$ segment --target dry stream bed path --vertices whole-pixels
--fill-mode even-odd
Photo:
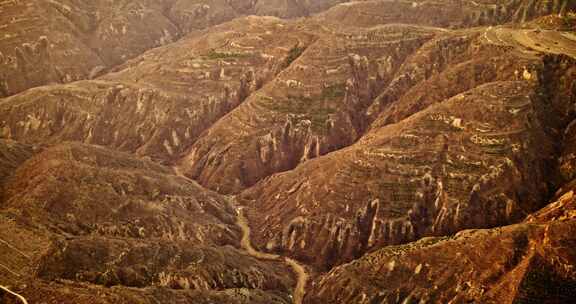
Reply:
[[[236,224],[241,229],[242,235],[240,245],[243,250],[245,250],[247,254],[257,259],[275,261],[284,261],[293,271],[297,279],[295,288],[293,292],[293,304],[301,304],[303,300],[306,291],[306,287],[309,276],[304,266],[303,266],[296,260],[278,255],[259,251],[252,246],[250,226],[242,208],[237,206],[234,196],[228,196],[228,200],[232,205],[236,207],[237,213],[237,219]],[[186,179],[196,185],[198,183],[182,174],[178,167],[174,166],[173,169],[176,175]]]

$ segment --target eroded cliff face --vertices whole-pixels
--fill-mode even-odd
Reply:
[[[37,303],[146,303],[169,302],[220,303],[484,303],[565,302],[576,294],[573,252],[574,215],[576,64],[575,8],[571,1],[388,1],[241,1],[81,1],[37,1],[0,2],[0,17],[7,32],[0,39],[0,185],[0,284]],[[18,303],[15,296],[0,290],[0,301]]]
[[[212,128],[194,144],[180,163],[187,175],[196,179],[203,185],[227,193],[237,193],[271,174],[288,170],[309,159],[346,147],[358,140],[374,119],[376,126],[400,120],[434,103],[491,81],[519,79],[530,61],[528,54],[534,48],[540,51],[552,53],[563,53],[560,47],[540,49],[529,41],[535,38],[540,41],[553,32],[535,33],[541,24],[531,24],[532,33],[525,33],[518,29],[492,27],[451,31],[431,26],[449,26],[423,16],[436,16],[443,21],[449,21],[452,13],[456,19],[468,15],[455,10],[459,5],[449,5],[399,1],[368,1],[342,4],[303,23],[319,22],[321,26],[318,36],[323,37],[308,47],[298,48],[300,58],[270,84],[249,98],[245,104]],[[489,14],[487,25],[515,21],[514,16],[528,9],[519,2],[512,1],[506,4],[506,15]],[[477,13],[494,8],[491,3],[475,4],[462,2],[465,12]],[[528,20],[548,13],[544,5],[539,3],[531,6],[524,19]],[[421,26],[381,25],[392,21],[414,23]],[[551,7],[566,7],[555,11],[573,9],[568,2]],[[464,20],[457,27],[483,24]],[[388,20],[371,15],[386,10]],[[343,26],[350,17],[355,28]],[[519,56],[513,52],[518,48],[527,56]],[[363,20],[375,23],[362,25]],[[379,116],[385,109],[389,114]],[[360,30],[359,24],[369,28]],[[401,98],[394,106],[388,106]]]
[[[392,246],[372,252],[353,262],[335,268],[320,278],[309,294],[306,303],[416,303],[424,301],[435,303],[465,303],[469,302],[490,303],[568,303],[574,298],[576,288],[574,280],[574,266],[576,256],[563,248],[575,245],[574,230],[574,189],[570,188],[555,202],[519,224],[484,230],[463,230],[453,236],[440,238],[430,237],[406,245]]]
[[[430,41],[404,63],[396,75],[368,110],[367,117],[377,116],[368,133],[352,146],[304,164],[289,172],[272,176],[240,195],[258,210],[267,209],[265,218],[254,213],[254,221],[259,228],[261,247],[290,253],[326,268],[357,257],[374,246],[403,243],[428,235],[447,235],[466,228],[497,226],[516,221],[537,208],[559,181],[554,169],[560,146],[556,139],[572,119],[574,98],[574,60],[564,55],[540,55],[523,47],[504,45],[494,48],[487,29],[483,34],[472,32],[465,36],[450,36]],[[455,96],[443,102],[444,96]]]
[[[346,32],[338,32],[334,29],[322,28],[319,34],[322,38],[311,45],[299,47],[294,51],[295,59],[285,71],[251,97],[237,109],[221,120],[195,143],[181,162],[183,171],[207,187],[223,192],[237,192],[254,184],[259,180],[273,173],[291,169],[300,163],[351,144],[359,138],[368,126],[364,112],[408,55],[414,51],[439,30],[418,29],[410,26],[384,26],[367,31],[361,30]]]
[[[147,288],[154,290],[195,290],[195,292],[176,294],[166,291],[164,302],[192,296],[209,299],[222,292],[232,298],[236,289],[240,296],[235,300],[249,302],[252,294],[263,303],[285,303],[292,281],[290,272],[280,264],[258,260],[237,249],[241,235],[236,223],[236,210],[226,198],[206,190],[168,168],[124,154],[94,146],[70,143],[43,149],[23,162],[17,158],[3,183],[1,251],[2,265],[13,273],[2,273],[0,279],[15,282],[26,279],[35,278],[50,282],[59,282],[56,287],[50,287],[53,301],[66,301],[66,293],[58,295],[58,290],[89,283],[94,290],[113,295],[110,301],[130,302],[140,298],[150,302],[155,296],[142,294],[130,299],[128,287]],[[10,142],[2,142],[3,151],[21,148]],[[117,290],[105,291],[100,287],[123,286]]]
[[[327,267],[358,257],[371,248],[403,243],[429,235],[447,235],[466,228],[498,226],[517,221],[541,206],[543,200],[562,183],[556,167],[561,145],[557,140],[573,117],[575,74],[574,59],[564,55],[555,55],[560,48],[548,47],[551,54],[539,54],[523,39],[539,37],[540,33],[531,29],[517,30],[504,27],[495,29],[491,28],[441,37],[425,44],[407,60],[367,111],[367,117],[377,117],[366,134],[352,146],[301,165],[294,170],[267,178],[240,195],[255,208],[253,217],[261,247],[274,251],[290,253],[306,261]],[[569,178],[571,156],[565,155],[563,166]],[[266,210],[264,218],[257,210]],[[537,48],[540,43],[531,41]]]
[[[335,0],[317,1],[313,3],[294,1],[263,1],[241,0],[232,1],[218,0],[197,1],[155,0],[138,1],[128,0],[117,1],[105,0],[90,1],[84,0],[38,0],[26,1],[12,0],[0,2],[0,21],[3,31],[0,48],[0,97],[9,96],[34,87],[56,83],[67,83],[101,76],[108,70],[153,48],[174,42],[187,34],[226,22],[238,17],[255,14],[265,16],[269,15],[287,18],[303,16],[326,9],[340,2]]]
[[[3,26],[3,35],[0,50],[0,96],[8,96],[32,87],[54,83],[66,83],[78,80],[96,77],[105,69],[120,63],[147,50],[173,41],[181,35],[177,27],[163,13],[167,1],[53,1],[35,0],[33,1],[2,1],[0,8],[0,22]]]
[[[491,227],[517,221],[530,212],[538,208],[553,187],[552,161],[539,153],[546,151],[546,155],[555,153],[554,136],[543,132],[547,127],[538,117],[553,115],[537,113],[541,102],[529,84],[515,81],[488,84],[466,92],[425,110],[399,123],[373,130],[352,146],[305,164],[290,172],[273,176],[242,194],[253,202],[254,207],[267,209],[267,217],[254,216],[254,223],[259,229],[262,244],[273,250],[287,251],[311,262],[327,266],[357,257],[370,248],[403,243],[429,235],[447,235],[470,227]]]
[[[314,35],[305,31],[296,31],[293,26],[273,17],[249,17],[214,28],[207,34],[188,37],[166,48],[155,49],[119,67],[117,72],[110,73],[98,80],[76,82],[71,84],[44,86],[4,99],[0,106],[3,118],[0,123],[3,137],[30,143],[43,143],[70,140],[106,146],[152,158],[161,162],[169,162],[175,160],[213,123],[244,101],[248,96],[271,80],[286,67],[286,63],[293,55],[293,49],[300,45],[306,45],[315,39]],[[247,29],[238,33],[237,28]],[[169,49],[170,56],[165,55]]]

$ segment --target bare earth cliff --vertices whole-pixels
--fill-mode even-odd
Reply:
[[[576,2],[568,0],[382,0],[360,1],[326,0],[0,0],[0,303],[318,303],[551,303],[572,303],[576,298]]]

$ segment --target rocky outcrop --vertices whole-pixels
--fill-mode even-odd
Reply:
[[[145,4],[134,1],[111,2],[107,1],[35,1],[5,1],[0,4],[0,23],[3,27],[4,36],[0,48],[2,54],[0,62],[0,97],[12,95],[32,87],[54,83],[65,83],[95,77],[103,70],[142,53],[146,50],[172,41],[180,35],[176,26],[162,14],[162,4],[149,1]]]
[[[439,74],[446,73],[453,77],[454,71],[445,71],[464,64],[469,64],[460,69],[469,73],[474,71],[479,62],[476,58],[485,58],[496,57],[494,53],[506,54],[506,50],[494,50],[475,46],[475,41],[481,33],[471,32],[462,35],[456,34],[443,35],[424,44],[418,51],[417,56],[413,56],[408,59],[383,91],[374,101],[366,113],[373,120],[379,116],[385,116],[380,114],[384,109],[405,95],[409,95],[408,90],[420,88],[414,87],[433,77],[430,83],[435,84],[440,80]],[[421,94],[420,98],[425,98],[429,92],[438,86],[430,87],[425,90],[417,90]],[[409,107],[422,101],[418,100],[411,102],[398,102],[398,104]],[[446,97],[456,96],[456,94],[442,90]],[[451,89],[460,82],[454,81],[447,87]],[[464,77],[474,79],[477,75],[471,75],[472,77]],[[475,82],[467,88],[474,88]],[[375,126],[382,125],[376,121]],[[482,68],[482,73],[487,74]],[[460,92],[465,91],[460,88]],[[414,111],[409,114],[418,112]]]
[[[324,267],[357,257],[370,248],[403,243],[430,235],[447,235],[463,229],[498,226],[520,220],[526,213],[537,208],[555,186],[553,158],[540,155],[557,155],[558,151],[554,135],[565,127],[573,113],[567,108],[575,101],[571,91],[572,82],[550,81],[551,77],[563,78],[573,73],[573,59],[547,55],[530,73],[535,76],[527,81],[499,82],[483,85],[431,107],[396,124],[372,129],[357,143],[350,147],[306,163],[294,170],[265,180],[241,195],[255,208],[268,210],[265,218],[254,213],[253,219],[259,229],[260,245],[274,251],[289,252],[304,260]],[[550,83],[556,83],[560,86],[550,90]]]
[[[508,12],[511,17],[503,19],[515,22],[526,22],[535,18],[546,15],[555,15],[566,16],[567,13],[576,9],[576,4],[571,1],[561,0],[548,1],[542,0],[520,1],[516,0],[512,0],[501,6],[496,6],[492,15],[497,15],[497,11],[499,10],[503,13],[500,15],[505,15],[504,12]],[[490,13],[487,13],[486,17],[490,18]]]
[[[156,49],[119,67],[117,71],[97,80],[78,82],[66,85],[54,85],[30,90],[5,99],[0,107],[3,119],[0,123],[1,132],[3,137],[31,143],[45,143],[71,140],[106,146],[144,156],[163,162],[174,161],[208,128],[221,117],[236,107],[255,91],[271,80],[281,71],[285,60],[291,56],[290,49],[294,42],[310,43],[315,36],[304,31],[294,31],[280,19],[264,17],[248,17],[222,25],[203,35],[184,39],[170,46],[170,56],[165,56],[166,48]],[[240,28],[247,28],[242,35],[232,30]],[[282,35],[284,39],[276,39],[276,35]]]
[[[469,302],[490,303],[529,303],[535,301],[543,303],[568,302],[576,295],[576,278],[573,267],[575,256],[562,248],[576,242],[573,235],[575,208],[573,188],[555,202],[538,212],[522,223],[486,230],[464,230],[451,237],[422,239],[416,242],[398,246],[391,246],[372,252],[353,262],[337,267],[319,278],[306,299],[305,303],[416,303],[424,301],[439,303],[465,303]]]
[[[15,47],[13,55],[7,54],[0,52],[0,70],[2,74],[0,74],[0,96],[4,97],[10,95],[14,89],[21,90],[17,87],[24,87],[27,85],[33,87],[59,81],[61,76],[50,64],[51,58],[49,47],[49,42],[47,36],[41,36],[37,42],[33,43],[24,43],[20,46]],[[15,79],[8,75],[17,75]]]
[[[576,60],[575,13],[572,1],[531,0],[421,1],[388,0],[341,3],[337,0],[310,1],[182,0],[108,1],[49,0],[17,1],[0,1],[0,167],[0,302],[13,303],[18,293],[32,303],[426,303],[563,303],[574,298],[574,227]],[[311,13],[335,6],[318,16]]]
[[[523,32],[512,28],[480,28],[472,30],[448,32],[444,30],[418,27],[389,25],[365,30],[345,30],[339,25],[325,26],[318,36],[325,37],[309,47],[294,64],[240,108],[233,112],[191,147],[180,163],[187,175],[196,179],[203,185],[227,193],[235,193],[274,173],[290,170],[306,160],[346,147],[358,140],[369,126],[378,127],[401,120],[433,104],[491,81],[523,79],[523,75],[537,55],[533,48],[543,52],[566,52],[558,45],[554,51],[532,45],[529,41],[544,41],[549,33],[535,34],[535,30]],[[311,75],[319,73],[327,76],[320,82]],[[514,53],[518,49],[531,56],[525,58]],[[325,69],[318,71],[314,68],[321,64]],[[322,15],[314,19],[323,21],[326,16]],[[260,119],[250,119],[257,112]],[[341,63],[348,60],[348,69]],[[380,48],[380,52],[371,54],[376,48]],[[237,129],[242,129],[240,138]]]
[[[263,1],[241,0],[232,1],[216,0],[197,2],[169,0],[151,1],[119,1],[99,0],[95,1],[41,0],[31,1],[3,1],[0,5],[0,24],[4,34],[0,48],[0,97],[10,96],[30,88],[55,83],[69,83],[79,80],[92,79],[102,75],[107,71],[151,49],[171,43],[191,33],[233,20],[235,18],[253,14],[265,16],[272,15],[280,17],[298,17],[321,11],[340,2],[335,0],[315,1],[313,3],[293,1],[278,7],[276,1]]]
[[[342,33],[324,30],[317,34],[325,37],[303,50],[304,46],[294,46],[293,53],[304,52],[289,67],[269,84],[248,99],[245,103],[221,120],[195,143],[181,162],[181,166],[188,176],[195,178],[204,186],[226,193],[237,192],[274,173],[292,169],[300,163],[351,144],[359,138],[368,126],[368,121],[363,113],[407,56],[435,34],[435,30],[422,30],[406,26],[387,26],[370,30],[352,30]],[[401,31],[411,38],[399,40],[397,31]],[[313,75],[325,75],[320,78]]]
[[[94,290],[114,286],[163,290],[168,301],[190,296],[210,299],[221,293],[226,302],[247,301],[253,296],[259,301],[285,303],[294,282],[288,268],[273,262],[260,261],[233,247],[240,247],[241,234],[236,224],[236,211],[226,198],[206,190],[166,168],[149,161],[99,147],[72,143],[46,148],[29,157],[22,164],[9,153],[3,153],[2,165],[12,163],[17,167],[4,183],[0,211],[1,223],[0,254],[3,271],[0,276],[1,281],[34,283],[47,282],[58,282],[64,286],[88,286]],[[134,301],[131,292],[121,289],[108,292],[119,302]],[[3,151],[9,151],[23,146],[10,142],[2,143]],[[155,295],[145,292],[136,297],[152,302]],[[66,301],[66,294],[59,295],[52,285],[54,300]],[[186,290],[178,295],[167,290]],[[20,243],[22,238],[26,238],[26,244]]]

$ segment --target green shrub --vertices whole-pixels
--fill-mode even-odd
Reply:
[[[248,57],[251,55],[244,53],[235,53],[219,52],[213,49],[211,49],[208,53],[202,56],[203,58],[208,59],[214,60],[219,59],[223,59],[242,58]]]
[[[301,47],[297,45],[290,49],[287,56],[284,60],[282,65],[282,69],[284,69],[291,65],[291,63],[301,56],[301,55],[306,49],[305,47]]]

